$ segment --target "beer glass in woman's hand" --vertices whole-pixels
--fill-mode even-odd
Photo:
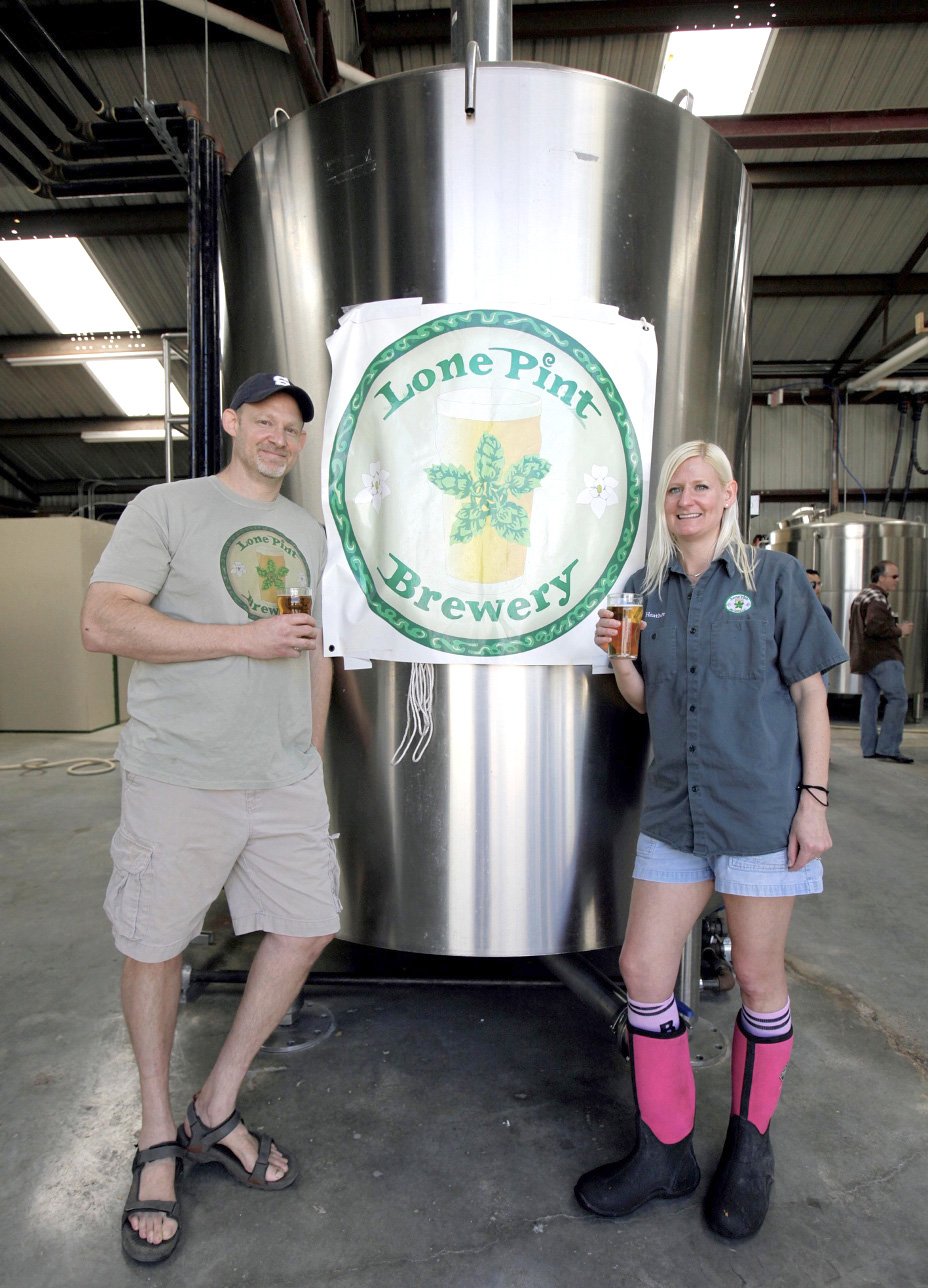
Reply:
[[[638,657],[639,639],[643,616],[643,600],[641,595],[628,592],[612,592],[607,597],[607,608],[619,627],[618,633],[609,641],[608,654],[610,658],[615,657],[634,659]]]

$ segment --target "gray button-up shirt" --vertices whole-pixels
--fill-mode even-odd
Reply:
[[[715,561],[693,586],[675,559],[661,587],[645,595],[639,662],[643,675],[654,757],[647,776],[641,830],[679,850],[699,855],[759,855],[784,849],[798,801],[801,763],[796,707],[789,694],[789,685],[847,661],[847,654],[810,587],[804,568],[793,556],[758,549],[754,572],[756,587],[749,590],[728,554]],[[637,571],[626,588],[640,592],[645,570]]]

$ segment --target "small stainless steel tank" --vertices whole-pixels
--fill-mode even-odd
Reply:
[[[419,295],[427,302],[578,300],[611,305],[656,324],[659,358],[653,461],[692,436],[714,439],[739,463],[749,405],[750,187],[739,157],[703,121],[659,98],[604,76],[536,64],[497,62],[476,67],[476,112],[466,113],[464,67],[427,68],[379,80],[329,99],[287,122],[244,156],[227,187],[223,255],[229,326],[224,355],[226,389],[257,370],[281,370],[312,391],[321,421],[330,374],[325,342],[345,305]],[[646,722],[623,707],[612,679],[579,667],[437,666],[433,741],[421,762],[390,763],[405,726],[409,665],[375,662],[372,671],[337,672],[327,751],[327,777],[343,877],[344,935],[361,943],[438,954],[496,956],[560,953],[617,944],[624,932],[647,743]],[[304,452],[292,495],[319,515],[319,450]]]
[[[915,622],[913,634],[902,641],[907,691],[914,700],[916,718],[920,718],[925,682],[928,629],[928,527],[923,523],[845,512],[835,514],[800,515],[780,522],[769,538],[770,547],[794,555],[807,568],[817,568],[822,576],[821,600],[832,610],[834,626],[847,648],[849,641],[848,621],[851,603],[860,590],[869,585],[872,566],[884,559],[899,565],[901,588],[890,596],[890,604],[900,619]],[[845,664],[829,673],[830,693],[850,695],[860,694],[860,680]]]

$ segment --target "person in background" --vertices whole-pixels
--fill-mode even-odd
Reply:
[[[891,561],[881,561],[871,568],[870,585],[859,593],[851,605],[849,624],[851,671],[861,676],[860,737],[863,758],[876,758],[900,764],[912,764],[913,759],[900,753],[908,700],[900,640],[913,632],[913,622],[898,621],[889,604],[889,594],[899,588],[899,568]],[[882,724],[878,731],[878,708],[881,692],[886,700]]]
[[[174,1251],[181,1232],[175,1183],[182,1164],[217,1163],[250,1189],[281,1190],[297,1178],[296,1158],[263,1132],[259,1140],[245,1126],[235,1105],[240,1086],[257,1051],[298,994],[314,961],[339,928],[338,875],[320,758],[332,674],[314,617],[304,612],[278,616],[278,599],[291,585],[313,593],[315,613],[326,545],[322,527],[308,512],[278,494],[284,477],[296,464],[314,408],[308,395],[283,376],[263,372],[243,382],[221,417],[232,444],[231,460],[220,474],[149,487],[128,505],[91,578],[81,620],[84,647],[134,659],[128,697],[130,717],[117,747],[123,773],[121,820],[112,843],[113,872],[104,906],[123,956],[122,1002],[141,1082],[142,1121],[122,1225],[123,1250],[136,1262],[161,1262]],[[212,1069],[175,1130],[169,1091],[169,1068],[181,984],[182,952],[201,928],[207,909],[224,886],[236,934],[264,930],[234,1022]]]
[[[822,584],[820,572],[814,569],[806,569],[809,582],[825,613],[829,621],[833,624],[833,618],[831,609],[825,604],[821,602],[821,588]],[[822,676],[826,691],[828,690],[829,682],[827,673]]]
[[[821,602],[821,591],[822,583],[821,574],[816,569],[806,569],[809,582],[825,613],[828,618],[829,622],[833,622],[832,610],[825,604]]]
[[[582,1175],[574,1191],[581,1205],[598,1216],[625,1216],[652,1199],[682,1196],[697,1188],[701,1175],[693,1150],[695,1088],[687,1035],[673,992],[685,941],[714,889],[723,894],[742,1004],[733,1036],[731,1113],[724,1148],[705,1201],[707,1224],[725,1238],[755,1234],[765,1220],[774,1170],[769,1128],[794,1040],[783,955],[794,897],[822,891],[821,855],[832,845],[826,821],[830,728],[821,673],[847,659],[845,651],[820,610],[799,561],[784,553],[746,547],[739,530],[731,464],[718,445],[694,440],[673,449],[663,464],[656,489],[656,525],[645,568],[633,574],[627,588],[644,596],[639,659],[612,658],[613,672],[625,701],[649,718],[653,757],[647,776],[630,909],[619,965],[628,993],[628,1040],[638,1133],[631,1154]],[[618,626],[603,608],[594,639],[605,651]]]

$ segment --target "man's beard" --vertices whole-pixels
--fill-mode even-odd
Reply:
[[[273,479],[277,479],[282,477],[286,474],[288,466],[288,461],[283,461],[278,467],[272,467],[264,462],[260,453],[256,454],[256,467],[258,471],[262,476]]]

